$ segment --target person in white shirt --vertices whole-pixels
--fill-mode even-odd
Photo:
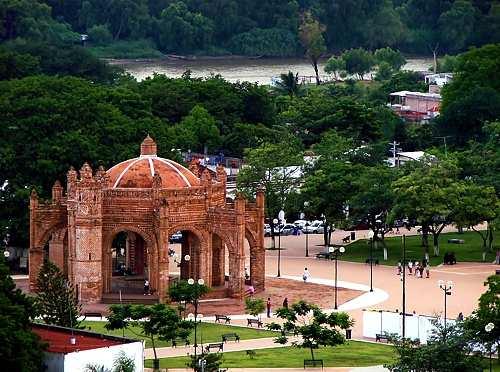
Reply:
[[[304,271],[302,276],[304,283],[310,278],[310,274],[306,266],[304,269]]]

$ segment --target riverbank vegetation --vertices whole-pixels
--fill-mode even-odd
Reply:
[[[494,0],[473,1],[469,0],[362,0],[333,2],[325,0],[260,1],[254,0],[248,1],[226,0],[214,2],[209,0],[72,0],[68,1],[48,0],[3,0],[0,12],[0,18],[5,19],[4,27],[0,28],[0,40],[35,37],[40,40],[79,42],[79,34],[86,34],[91,51],[100,56],[120,58],[155,57],[158,53],[188,55],[238,55],[283,57],[288,56],[302,56],[307,48],[301,42],[300,26],[309,16],[321,24],[326,53],[338,53],[344,50],[360,47],[371,50],[387,46],[395,47],[406,53],[425,55],[462,52],[469,46],[479,46],[500,41],[500,5]]]
[[[317,162],[316,177],[304,182],[314,197],[307,213],[314,215],[328,214],[333,223],[339,225],[347,201],[355,208],[354,190],[361,190],[381,177],[387,180],[385,163],[390,151],[388,143],[395,140],[406,151],[424,150],[439,158],[447,157],[455,161],[452,183],[465,180],[500,191],[498,129],[500,87],[492,77],[498,70],[500,45],[489,45],[463,54],[456,60],[457,76],[443,91],[442,115],[436,120],[424,124],[404,122],[385,105],[391,90],[427,90],[419,74],[397,70],[398,62],[388,50],[374,53],[374,58],[394,60],[388,75],[367,83],[351,79],[317,86],[300,84],[293,73],[286,75],[276,89],[245,82],[230,83],[218,76],[194,78],[187,72],[179,80],[157,75],[140,82],[94,57],[81,47],[72,45],[46,47],[28,40],[17,40],[3,43],[0,47],[0,106],[1,170],[0,225],[2,236],[8,236],[12,245],[26,246],[28,234],[28,204],[30,190],[34,187],[42,197],[48,197],[54,180],[64,181],[67,170],[72,166],[79,167],[87,160],[95,168],[101,165],[107,168],[118,162],[136,155],[138,144],[148,132],[157,140],[161,156],[180,160],[177,150],[199,152],[222,153],[227,156],[245,157],[246,151],[272,143],[290,147],[291,139],[298,153],[323,154],[326,160],[343,148],[339,159],[349,154],[349,166],[328,162]],[[303,197],[292,192],[276,204],[286,209],[288,215],[298,215],[303,209]],[[365,220],[372,212],[357,202],[356,219]],[[375,165],[379,167],[365,177],[355,177]],[[447,136],[447,153],[443,154],[443,136]],[[331,186],[331,193],[324,194]]]

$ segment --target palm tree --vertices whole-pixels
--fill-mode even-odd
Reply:
[[[291,97],[299,95],[300,91],[300,86],[298,73],[294,75],[292,71],[290,71],[286,74],[281,74],[279,80],[276,81],[276,89],[281,92],[287,94]]]

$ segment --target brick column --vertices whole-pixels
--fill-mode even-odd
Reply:
[[[234,245],[233,249],[229,251],[229,291],[231,296],[235,298],[242,298],[244,295],[244,269],[245,257],[244,252],[245,230],[245,200],[242,195],[238,194],[235,200],[236,226]]]
[[[43,247],[30,247],[29,252],[29,283],[30,291],[36,291],[37,288],[36,283],[39,271],[43,263]]]
[[[212,234],[212,281],[211,285],[215,287],[224,285],[225,281],[225,248],[219,236],[215,234]]]

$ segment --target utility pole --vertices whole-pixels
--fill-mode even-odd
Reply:
[[[402,335],[403,339],[405,338],[406,330],[405,318],[406,314],[406,288],[405,283],[406,253],[406,237],[404,234],[402,237],[403,258],[402,267],[403,265],[402,276],[402,311],[403,309],[402,316]]]
[[[447,143],[446,139],[452,136],[439,136],[434,138],[441,139],[443,140],[444,148],[445,157],[447,158]]]
[[[391,149],[393,157],[393,162],[395,167],[396,167],[396,163],[397,147],[398,145],[399,147],[400,143],[397,143],[394,139],[394,141],[390,143],[391,147]]]

